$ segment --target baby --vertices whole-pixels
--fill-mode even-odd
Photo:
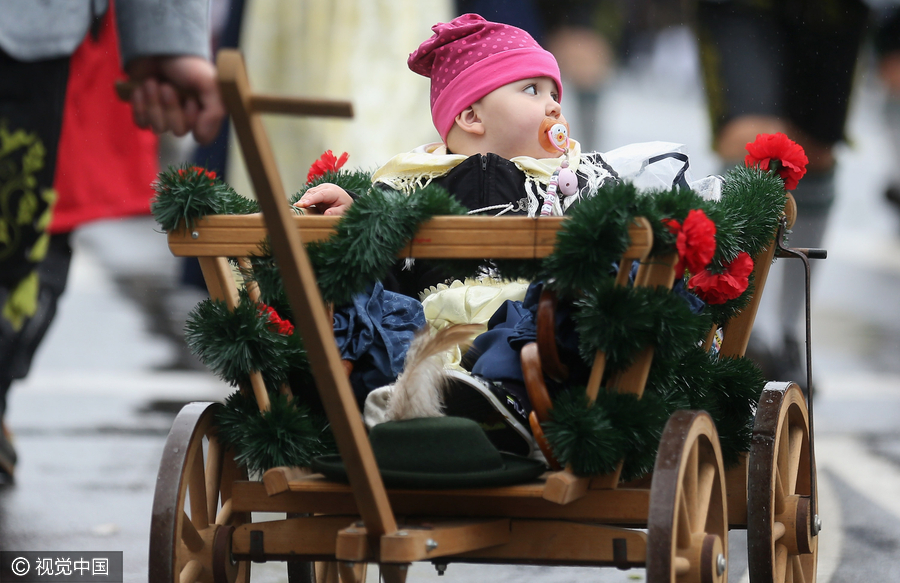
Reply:
[[[561,106],[562,85],[556,59],[523,30],[508,25],[490,22],[472,13],[432,27],[434,35],[408,57],[409,69],[431,79],[431,110],[434,124],[442,140],[394,157],[372,176],[378,186],[409,193],[432,182],[443,187],[474,214],[560,216],[581,197],[592,195],[607,182],[628,179],[641,188],[687,186],[687,159],[678,145],[659,142],[632,145],[606,153],[581,153],[579,143],[568,138],[568,128]],[[527,318],[541,291],[535,286],[523,302],[507,302],[490,321],[501,321],[482,337],[479,355],[467,354],[464,360],[474,375],[454,374],[445,400],[446,414],[473,418],[485,428],[490,439],[503,451],[526,454],[535,452],[526,417],[530,409],[516,349],[511,348],[507,337],[517,330],[519,320]],[[450,276],[428,262],[418,260],[413,268],[395,269],[383,282],[385,289],[413,296]],[[327,182],[309,189],[295,205],[328,215],[342,215],[357,195]]]
[[[433,182],[441,185],[474,213],[538,215],[546,202],[545,214],[561,215],[583,192],[594,191],[606,180],[615,180],[615,172],[596,154],[582,156],[577,142],[567,139],[568,128],[561,107],[562,84],[556,59],[521,28],[488,21],[476,14],[467,14],[432,27],[435,34],[408,57],[409,69],[431,79],[431,113],[441,141],[395,157],[373,175],[375,183],[406,192]],[[295,205],[328,215],[341,215],[353,201],[353,195],[334,184],[322,184],[308,190]],[[578,180],[556,197],[546,195],[554,173],[565,159]],[[548,147],[542,136],[552,124],[566,133],[562,148]]]

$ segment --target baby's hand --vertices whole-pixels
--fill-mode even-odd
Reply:
[[[331,183],[323,183],[309,189],[293,206],[300,208],[307,209],[316,214],[322,214],[328,216],[341,216],[352,205],[353,201],[352,197],[343,189],[336,185]]]

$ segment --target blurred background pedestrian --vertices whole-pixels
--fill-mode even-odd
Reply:
[[[845,139],[845,126],[857,62],[869,15],[868,7],[860,0],[823,0],[815,3],[798,0],[698,0],[696,7],[696,24],[714,147],[726,168],[743,162],[746,144],[754,140],[757,134],[783,132],[801,145],[809,158],[808,171],[793,193],[799,214],[790,236],[791,246],[820,247],[835,198],[835,146]],[[780,328],[774,341],[767,347],[756,334],[749,351],[762,367],[767,378],[790,378],[805,383],[805,358],[801,358],[801,327],[805,286],[802,265],[785,261],[777,316]]]
[[[148,211],[151,192],[148,185],[155,172],[155,139],[137,130],[135,123],[157,131],[192,132],[203,142],[211,139],[224,114],[209,56],[207,28],[207,0],[171,1],[152,5],[126,0],[117,3],[120,34],[121,64],[112,22],[113,12],[104,0],[40,2],[13,0],[0,4],[0,159],[3,169],[0,179],[0,306],[0,474],[12,476],[17,457],[4,418],[7,393],[14,381],[27,376],[34,355],[56,313],[56,305],[65,288],[72,253],[68,238],[72,230],[87,221]],[[112,82],[125,75],[122,66],[135,82],[131,112],[116,103]]]

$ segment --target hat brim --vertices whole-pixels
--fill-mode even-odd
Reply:
[[[546,471],[546,465],[540,461],[500,452],[504,468],[483,472],[449,473],[434,473],[388,470],[380,469],[385,486],[397,488],[422,489],[453,489],[483,487],[494,487],[510,485],[532,481]],[[329,455],[313,458],[311,465],[313,471],[320,473],[333,480],[348,482],[345,466],[339,455]]]

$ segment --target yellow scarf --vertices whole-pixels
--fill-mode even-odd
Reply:
[[[464,155],[448,154],[445,145],[441,143],[428,144],[410,152],[397,155],[376,171],[373,177],[373,182],[382,182],[395,189],[407,193],[425,186],[434,179],[445,175],[469,157]],[[528,181],[535,181],[545,185],[548,184],[551,176],[561,163],[561,157],[537,159],[526,156],[518,156],[510,160],[525,173]],[[580,145],[572,139],[568,157],[570,168],[577,172],[581,152]]]

